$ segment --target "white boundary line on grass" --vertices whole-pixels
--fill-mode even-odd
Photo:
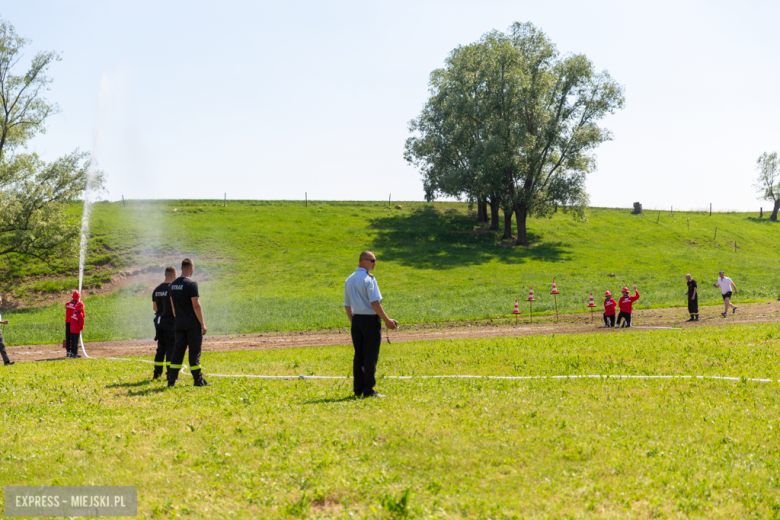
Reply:
[[[556,379],[639,379],[643,380],[664,379],[697,379],[702,380],[706,379],[732,381],[743,381],[742,377],[724,376],[686,375],[561,375],[539,376],[492,376],[470,375],[432,375],[404,376],[389,375],[380,377],[376,379],[396,379],[400,380],[423,379],[477,379],[500,380],[533,380]],[[351,379],[353,376],[326,376],[304,375],[264,375],[242,374],[207,374],[211,377],[238,378],[273,380],[330,380]],[[107,357],[103,359],[122,361],[152,363],[152,361],[135,359]],[[761,383],[769,383],[776,381],[772,379],[756,378],[744,378],[745,381]],[[184,364],[182,368],[188,368]]]

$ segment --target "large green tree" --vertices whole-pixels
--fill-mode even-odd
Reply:
[[[759,175],[755,187],[760,194],[759,199],[765,200],[769,200],[773,202],[773,209],[769,220],[776,221],[780,207],[780,161],[778,161],[778,154],[775,152],[769,154],[765,152],[757,159],[757,168]]]
[[[549,215],[559,206],[582,217],[589,200],[584,188],[586,175],[596,167],[592,152],[599,144],[611,138],[610,132],[598,126],[598,121],[624,105],[623,89],[605,72],[598,72],[584,55],[561,56],[547,36],[530,23],[515,23],[507,33],[492,30],[475,43],[455,48],[447,59],[444,67],[431,73],[429,99],[420,115],[409,124],[414,135],[407,140],[405,158],[421,169],[428,200],[443,195],[465,197],[471,200],[490,200],[504,208],[506,237],[511,231],[512,214],[517,219],[517,243],[528,245],[527,217]]]
[[[55,52],[40,52],[33,57],[25,71],[17,72],[23,55],[22,50],[30,41],[17,35],[13,26],[5,20],[0,20],[0,255],[22,255],[39,258],[45,261],[71,254],[77,244],[80,224],[66,213],[66,206],[80,197],[86,190],[89,165],[89,153],[77,151],[48,163],[35,153],[27,153],[26,146],[31,138],[46,131],[46,120],[59,111],[57,105],[47,101],[43,96],[52,80],[45,75],[49,66],[60,59]],[[93,171],[93,187],[102,186],[102,174]]]

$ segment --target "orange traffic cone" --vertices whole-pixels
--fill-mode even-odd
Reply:
[[[555,309],[556,313],[556,324],[558,321],[558,315],[557,300],[557,296],[559,292],[556,285],[555,280],[553,280],[552,285],[552,290],[550,294],[554,296]]]
[[[590,297],[588,305],[591,309],[591,324],[593,321],[593,308],[597,307],[596,306],[596,304],[595,304],[592,292],[590,293]]]
[[[532,306],[534,301],[536,301],[534,297],[534,293],[531,286],[530,288],[529,286],[529,296],[527,299],[528,303],[529,301],[530,311],[529,315],[530,319],[531,324],[532,322]]]
[[[518,301],[516,298],[514,306],[514,311],[511,313],[516,316],[516,326],[518,323],[518,315],[520,315],[521,314],[519,310]]]

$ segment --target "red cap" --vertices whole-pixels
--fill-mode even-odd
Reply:
[[[77,301],[80,300],[81,295],[80,294],[78,291],[74,291],[72,297],[72,299]]]
[[[78,312],[79,311],[84,309],[84,305],[82,301],[78,301],[75,306],[75,308]]]
[[[606,291],[605,293],[605,297],[611,297],[612,295],[610,291]]]
[[[627,287],[623,287],[622,290],[622,292],[629,292],[628,288]]]

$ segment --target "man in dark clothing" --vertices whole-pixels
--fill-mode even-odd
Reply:
[[[699,317],[698,304],[698,300],[697,283],[690,274],[686,274],[687,286],[687,297],[688,309],[690,316],[689,322],[698,321]]]
[[[168,387],[174,387],[181,368],[185,353],[189,346],[189,360],[195,386],[210,386],[201,374],[200,359],[202,344],[202,336],[206,334],[207,330],[199,301],[198,284],[189,278],[194,270],[194,263],[189,259],[183,259],[181,269],[181,276],[171,283],[169,293],[175,316],[175,348],[168,374]]]
[[[6,348],[3,335],[0,329],[0,355],[2,358],[4,365],[13,365],[14,363],[9,358],[6,352]],[[0,315],[0,324],[9,324],[9,320],[2,320],[2,317]],[[0,306],[2,303],[2,297],[0,297]]]
[[[175,329],[174,316],[169,293],[170,285],[176,277],[176,269],[172,265],[165,268],[165,281],[158,286],[153,292],[152,298],[155,315],[154,321],[155,331],[155,338],[158,344],[155,356],[153,379],[159,379],[162,374],[164,367],[170,366],[175,347]]]

